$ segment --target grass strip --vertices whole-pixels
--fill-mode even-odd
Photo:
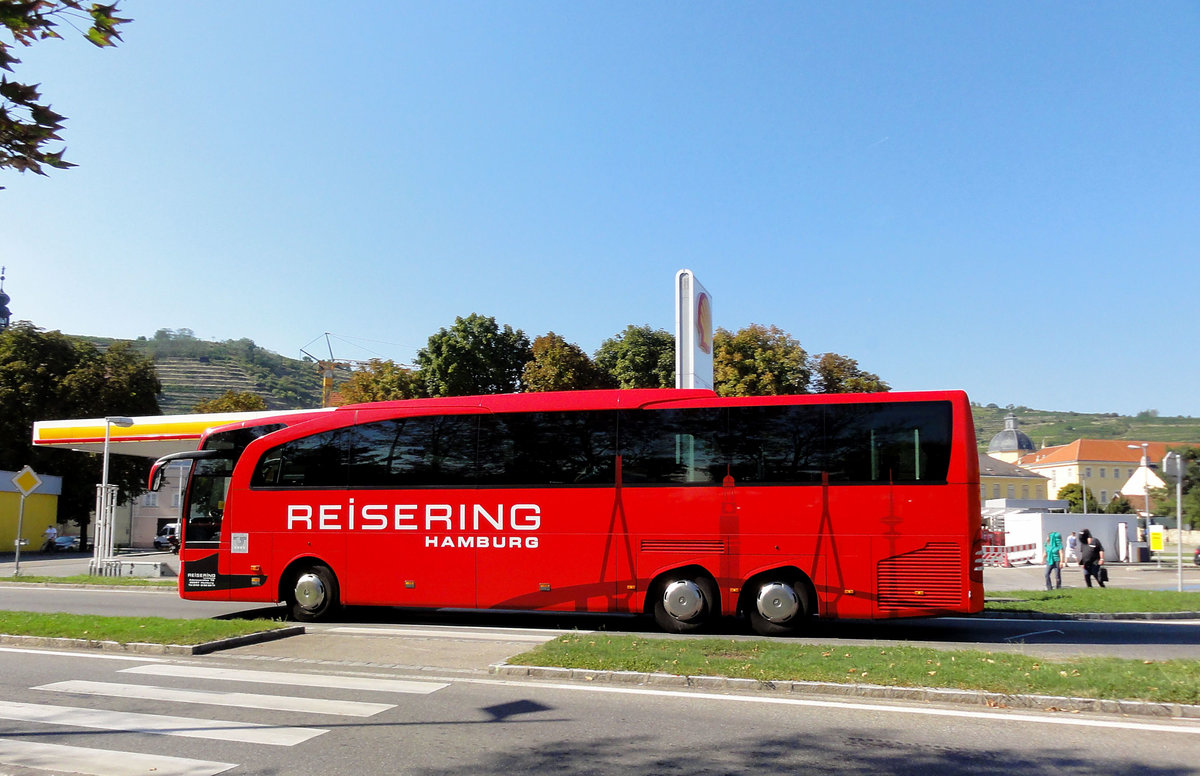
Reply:
[[[267,620],[235,620],[175,619],[156,617],[128,617],[0,611],[0,633],[10,635],[84,639],[125,643],[149,643],[179,645],[193,645],[286,627],[286,623]]]
[[[111,576],[100,576],[83,574],[68,576],[35,576],[22,574],[21,576],[12,576],[0,577],[0,582],[21,583],[79,585],[116,586],[145,587],[177,587],[178,583],[176,578],[154,578]]]
[[[1200,660],[1147,661],[1106,658],[1047,659],[1020,654],[979,651],[948,651],[906,646],[855,647],[720,639],[681,640],[571,633],[508,660],[512,664],[584,669],[733,677],[773,681],[808,681],[912,687],[938,687],[1012,694],[1026,694],[1200,704]]]
[[[1058,614],[1148,612],[1200,612],[1200,592],[1128,590],[1110,586],[1106,588],[1065,588],[1051,591],[1033,590],[994,593],[998,597],[1015,600],[987,601],[984,608],[989,611],[1022,611]]]

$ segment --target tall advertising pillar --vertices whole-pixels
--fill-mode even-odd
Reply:
[[[714,389],[713,338],[714,333],[711,296],[697,280],[691,270],[683,269],[676,273],[675,284],[676,344],[676,388],[693,388]]]

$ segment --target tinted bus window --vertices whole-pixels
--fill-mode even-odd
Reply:
[[[347,486],[348,468],[347,464],[350,429],[343,428],[315,434],[290,441],[271,449],[263,454],[252,477],[251,486],[261,486],[316,488],[332,488]]]
[[[396,488],[429,486],[461,487],[473,484],[476,440],[476,416],[426,416],[396,419],[356,426],[351,442],[350,486],[355,487],[387,487]]]
[[[952,430],[951,406],[944,402],[887,404],[831,405],[825,407],[827,463],[831,481],[856,482],[945,482],[947,478]]]
[[[619,433],[622,459],[622,480],[624,484],[719,484],[726,474],[727,466],[720,442],[726,433],[726,413],[721,408],[703,409],[630,411],[621,414]]]
[[[480,417],[478,472],[480,484],[493,486],[590,485],[612,485],[615,481],[615,437],[616,413],[609,411],[506,413]]]
[[[731,473],[737,483],[819,483],[824,465],[823,447],[824,431],[824,408],[816,405],[791,406],[734,407],[730,409],[728,442]]]
[[[283,424],[267,424],[263,425],[246,427],[213,434],[208,437],[203,445],[203,449],[210,450],[218,450],[228,454],[231,460],[236,461],[247,446],[255,440],[265,435],[287,427]]]

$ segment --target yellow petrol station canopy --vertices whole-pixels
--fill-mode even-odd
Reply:
[[[248,420],[329,411],[324,409],[308,410],[216,413],[132,417],[133,424],[125,428],[114,423],[109,424],[110,453],[140,456],[156,459],[168,454],[196,449],[203,434],[207,429]],[[33,427],[33,444],[39,447],[67,449],[95,453],[103,453],[106,418],[71,420],[37,421]]]

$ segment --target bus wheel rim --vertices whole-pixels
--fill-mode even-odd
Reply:
[[[295,587],[295,598],[298,605],[309,610],[319,608],[325,600],[327,595],[325,584],[318,575],[309,572],[301,575],[297,580]]]
[[[758,612],[769,622],[778,623],[789,621],[796,616],[800,609],[800,600],[792,585],[780,582],[771,582],[763,585],[758,592],[756,604]]]
[[[704,611],[705,601],[703,591],[693,580],[675,580],[666,586],[663,595],[663,608],[672,617],[681,621],[688,621],[697,617]]]

